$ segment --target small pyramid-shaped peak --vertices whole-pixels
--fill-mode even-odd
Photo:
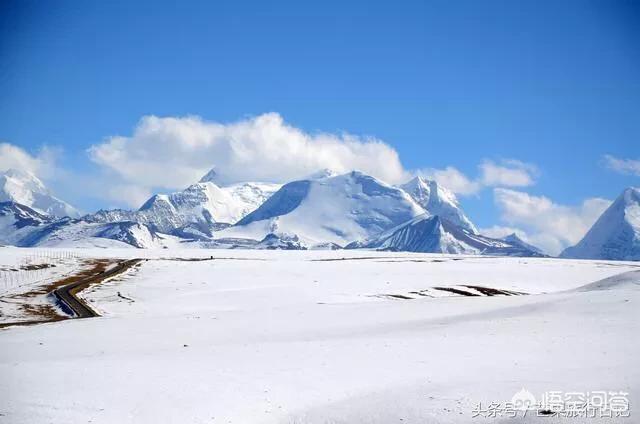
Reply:
[[[423,186],[421,187],[429,186],[430,180],[427,179],[420,175],[417,175],[406,183],[403,185],[413,187],[418,187]]]
[[[418,175],[402,186],[407,191],[415,191],[418,196],[428,199],[432,199],[432,201],[436,201],[441,198],[446,201],[457,203],[457,199],[453,193],[441,185],[435,180],[429,179],[420,175]]]
[[[561,255],[563,257],[585,259],[630,260],[640,260],[640,189],[628,186],[602,214],[596,221],[591,228],[577,244],[564,250]]]
[[[503,240],[508,241],[524,241],[514,232],[504,237],[503,236]]]
[[[218,178],[218,174],[216,171],[215,167],[214,167],[206,173],[199,181],[200,183],[204,183],[209,182],[216,183],[216,182]]]

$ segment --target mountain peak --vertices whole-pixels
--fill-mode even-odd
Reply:
[[[640,187],[636,187],[630,186],[625,189],[619,197],[626,205],[636,204],[640,203]]]
[[[633,187],[627,187],[598,219],[584,237],[575,246],[567,248],[562,253],[560,257],[586,259],[633,260],[640,260],[640,189]]]
[[[304,179],[313,180],[314,180],[326,178],[331,177],[338,175],[338,173],[334,170],[330,168],[323,168],[311,174]]]
[[[461,208],[454,193],[439,184],[434,180],[430,180],[421,176],[417,176],[399,187],[407,193],[431,215],[438,215],[451,222],[477,235],[477,230],[473,224],[464,213]]]
[[[199,183],[205,183],[207,182],[216,183],[216,182],[218,178],[218,174],[215,169],[215,167],[212,167],[199,181]]]
[[[368,238],[379,232],[384,231],[425,212],[407,193],[400,189],[387,184],[359,171],[352,171],[347,173],[317,180],[301,180],[286,184],[277,192],[257,209],[245,217],[233,227],[223,230],[220,237],[248,238],[260,240],[269,232],[274,232],[269,228],[274,219],[278,219],[279,231],[295,234],[302,239],[317,243],[332,243],[343,245],[355,240]]]
[[[1,180],[3,185],[8,183],[11,179],[11,184],[20,185],[30,190],[39,192],[44,194],[49,192],[42,181],[32,173],[28,171],[11,168],[0,175]]]
[[[15,202],[33,209],[39,212],[56,217],[62,217],[66,216],[79,217],[79,212],[74,208],[65,202],[53,196],[41,180],[31,172],[25,170],[9,169],[0,175],[0,201],[5,202]]]

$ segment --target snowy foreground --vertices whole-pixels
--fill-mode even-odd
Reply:
[[[514,419],[473,417],[478,404],[505,403],[523,388],[539,398],[546,392],[626,392],[630,417],[612,421],[632,423],[640,419],[640,311],[640,265],[636,263],[518,258],[474,257],[357,251],[156,251],[97,249],[67,255],[55,272],[67,272],[87,257],[147,257],[149,261],[81,294],[103,317],[0,329],[0,423],[361,423],[576,422],[610,422],[601,419],[537,417],[536,411]],[[30,253],[30,249],[0,248],[0,264],[8,270]],[[502,290],[514,295],[490,297],[470,286]],[[16,313],[4,301],[0,306],[3,315]],[[211,257],[215,260],[186,261],[179,258]],[[29,284],[41,284],[42,271]],[[4,294],[25,288],[7,287]]]

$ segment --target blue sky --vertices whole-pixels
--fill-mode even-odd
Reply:
[[[278,113],[288,125],[310,134],[321,132],[375,137],[395,149],[406,171],[453,167],[471,180],[481,178],[478,166],[487,159],[498,165],[511,158],[535,166],[531,184],[506,187],[540,200],[542,196],[560,208],[575,208],[590,198],[612,199],[626,186],[639,184],[634,161],[615,167],[603,157],[607,154],[621,160],[640,160],[640,3],[630,1],[575,1],[267,2],[189,2],[7,1],[0,6],[0,141],[20,147],[36,157],[44,145],[56,152],[58,174],[49,172],[48,182],[56,193],[88,211],[117,201],[99,195],[101,178],[124,178],[122,174],[89,157],[86,150],[116,135],[130,137],[143,116],[173,117],[200,116],[203,121],[231,123],[270,112]],[[527,227],[496,200],[497,183],[458,197],[477,226]],[[527,232],[544,233],[541,223]],[[78,175],[87,188],[77,188]]]

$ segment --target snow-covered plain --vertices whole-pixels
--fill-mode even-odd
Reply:
[[[634,422],[640,391],[639,291],[640,273],[638,263],[349,251],[133,250],[99,249],[83,251],[96,257],[144,257],[149,259],[125,274],[81,293],[104,317],[0,330],[0,422],[23,423],[412,423],[484,422],[471,414],[478,403],[507,402],[523,387],[537,396],[546,391],[584,392],[600,390],[629,392],[631,417],[620,422]],[[480,294],[468,284],[530,294],[515,296],[461,296],[435,287],[458,289]],[[585,422],[580,419],[536,416],[515,422]],[[29,249],[0,249],[15,256]]]

